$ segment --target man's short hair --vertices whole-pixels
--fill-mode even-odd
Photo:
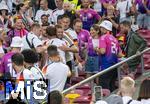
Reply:
[[[63,17],[63,15],[60,15],[57,17],[57,21],[62,19]]]
[[[49,57],[55,56],[59,55],[59,53],[57,49],[57,46],[53,45],[50,45],[47,49],[47,50]]]
[[[49,15],[45,14],[44,13],[41,17],[42,20],[42,17],[47,17],[48,19]]]
[[[63,98],[62,94],[58,91],[53,91],[49,93],[48,96],[48,104],[62,104],[63,100]]]
[[[56,32],[58,28],[63,28],[61,25],[57,24],[56,26],[55,24],[56,30]]]
[[[80,18],[78,18],[73,21],[73,25],[74,25],[78,22],[79,22],[83,23],[82,22]]]
[[[119,24],[123,24],[122,25],[130,27],[131,25],[132,24],[128,21],[123,21]]]
[[[22,66],[24,62],[24,56],[20,53],[15,53],[14,56],[13,54],[11,58],[12,62],[13,63],[18,66]]]
[[[120,86],[123,91],[129,91],[133,90],[133,89],[135,86],[135,82],[132,78],[128,77],[124,77],[121,81],[121,86]]]
[[[56,27],[54,26],[48,26],[46,29],[46,34],[49,36],[56,36]]]
[[[71,19],[70,18],[66,13],[62,15],[62,19],[65,18]]]
[[[48,1],[46,0],[40,0],[43,1],[46,3],[48,3]]]
[[[32,30],[35,28],[40,28],[41,27],[40,24],[36,23],[33,23],[31,27],[31,31]]]
[[[27,50],[24,50],[20,53],[22,53],[24,57],[24,61],[27,63],[31,63],[32,64],[37,63],[39,59],[38,58],[38,53],[37,53],[34,51],[30,49],[25,49]]]

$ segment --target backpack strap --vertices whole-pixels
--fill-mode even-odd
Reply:
[[[38,69],[38,71],[42,77],[42,80],[45,81],[45,79],[42,73],[41,74],[41,70],[40,72],[39,69],[34,66],[33,66],[37,71]],[[32,66],[31,66],[27,69],[31,70]]]
[[[42,68],[42,73],[45,75],[47,71],[47,68],[48,66],[53,64],[53,62],[50,63]]]
[[[128,101],[127,104],[130,104],[133,100],[132,99]]]
[[[23,71],[22,71],[19,77],[19,81],[24,81],[24,78]]]
[[[26,35],[26,40],[30,48],[33,49],[35,48],[33,43],[34,37],[32,38],[31,43],[30,43],[28,39],[28,35]]]

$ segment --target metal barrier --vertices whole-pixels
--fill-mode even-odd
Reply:
[[[74,89],[77,88],[77,87],[82,85],[88,82],[89,82],[103,74],[108,72],[109,71],[113,70],[122,64],[137,57],[140,56],[141,56],[141,63],[142,73],[144,70],[144,63],[143,54],[146,52],[150,51],[150,48],[149,48],[145,49],[145,50],[130,57],[112,66],[96,74],[95,74],[92,76],[78,83],[63,91],[62,93],[65,94]],[[118,77],[120,83],[120,76],[118,76],[119,78]]]

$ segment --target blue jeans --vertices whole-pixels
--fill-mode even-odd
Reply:
[[[99,65],[99,56],[88,56],[85,66],[85,71],[88,73],[95,73],[99,72],[99,68],[100,70]]]
[[[146,14],[139,14],[137,17],[137,23],[141,29],[142,28],[150,29],[150,15]]]

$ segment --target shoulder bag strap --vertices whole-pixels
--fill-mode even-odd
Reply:
[[[34,49],[33,39],[34,39],[33,37],[31,42],[33,43],[31,44],[28,39],[28,35],[26,35],[26,40],[28,44],[31,49]]]
[[[127,104],[130,104],[133,100],[132,99],[128,101]]]

